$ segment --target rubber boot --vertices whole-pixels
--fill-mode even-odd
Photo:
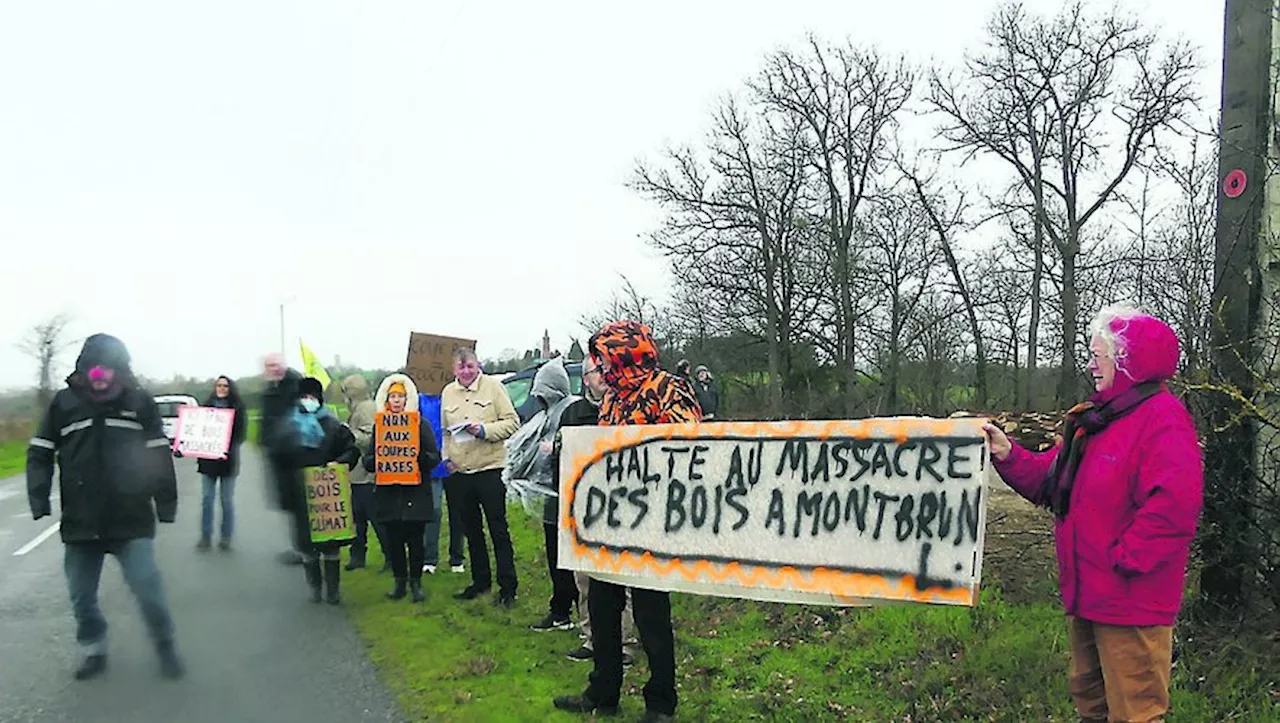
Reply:
[[[324,579],[326,590],[326,602],[331,605],[336,605],[340,604],[340,559],[326,559],[324,562]]]
[[[366,555],[364,551],[359,552],[353,551],[350,554],[349,561],[345,568],[348,571],[352,571],[366,567]]]
[[[306,581],[311,591],[311,602],[318,603],[322,601],[321,582],[321,573],[319,560],[306,560],[303,565]]]
[[[421,603],[425,601],[425,595],[422,586],[421,578],[416,579],[410,579],[408,583],[412,602],[417,603]]]
[[[407,580],[404,578],[396,578],[395,581],[394,589],[386,594],[387,599],[394,600],[403,599],[406,595],[406,590]]]

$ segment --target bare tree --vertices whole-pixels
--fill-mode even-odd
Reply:
[[[969,58],[960,83],[933,75],[930,102],[946,119],[942,133],[960,149],[991,154],[1008,164],[1032,199],[1037,250],[1041,231],[1050,243],[1061,267],[1060,336],[1062,363],[1055,394],[1060,402],[1074,398],[1078,381],[1075,353],[1080,322],[1078,270],[1085,230],[1111,200],[1134,168],[1153,155],[1160,133],[1177,129],[1196,102],[1194,77],[1197,66],[1192,50],[1184,43],[1163,44],[1156,33],[1145,30],[1138,21],[1115,10],[1099,15],[1087,15],[1078,1],[1053,18],[1032,16],[1016,3],[999,9],[988,26],[988,52]]]
[[[814,173],[815,194],[820,201],[820,218],[825,231],[833,311],[831,327],[836,336],[833,358],[841,373],[840,382],[846,405],[853,404],[850,393],[858,380],[856,331],[861,313],[857,307],[856,228],[863,203],[870,197],[881,174],[892,164],[895,122],[914,91],[915,75],[902,58],[884,57],[873,50],[856,48],[850,44],[827,45],[812,37],[801,51],[782,50],[767,57],[764,70],[751,86],[763,104],[796,120],[801,130]]]
[[[54,391],[54,378],[58,370],[58,362],[61,355],[75,343],[68,334],[71,317],[65,314],[58,314],[31,327],[23,341],[19,344],[19,348],[37,363],[37,394],[41,407],[47,407],[52,399]]]

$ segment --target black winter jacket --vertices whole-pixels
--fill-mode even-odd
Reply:
[[[375,496],[375,519],[378,523],[401,521],[428,522],[435,516],[434,501],[429,473],[441,462],[442,456],[437,445],[434,433],[427,419],[421,418],[419,430],[418,468],[423,479],[419,484],[392,484],[376,485]],[[375,447],[378,434],[376,424],[368,448],[364,456],[364,466],[367,471],[374,473],[376,465]]]
[[[176,518],[177,492],[173,460],[156,403],[148,391],[130,385],[114,400],[96,401],[82,388],[67,388],[57,393],[29,446],[26,470],[29,504],[35,520],[51,514],[50,498],[55,461],[58,467],[61,499],[61,536],[64,542],[117,541],[155,537],[156,520],[171,524]]]

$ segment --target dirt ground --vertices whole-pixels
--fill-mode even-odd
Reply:
[[[999,482],[989,488],[985,549],[983,559],[983,585],[996,582],[1002,590],[1005,598],[1013,602],[1030,602],[1056,599],[1056,567],[1051,516],[1049,512],[1035,507]]]

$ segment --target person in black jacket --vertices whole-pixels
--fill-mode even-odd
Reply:
[[[352,540],[312,543],[304,476],[300,473],[304,468],[325,466],[331,463],[341,464],[350,469],[360,461],[360,451],[356,444],[354,434],[324,405],[323,387],[319,380],[309,377],[300,381],[295,451],[293,457],[299,472],[299,487],[292,496],[299,508],[294,514],[301,518],[306,537],[306,544],[301,547],[305,577],[311,592],[311,600],[317,603],[322,601],[321,589],[323,580],[325,601],[332,605],[340,604],[340,552],[342,547],[351,544]]]
[[[174,628],[154,550],[155,522],[174,523],[177,509],[177,491],[174,467],[159,411],[152,395],[140,386],[132,373],[127,348],[115,337],[99,333],[87,338],[65,389],[57,393],[29,446],[26,470],[29,504],[34,520],[51,515],[50,499],[55,462],[58,467],[62,515],[59,532],[65,545],[64,568],[77,629],[76,638],[85,655],[75,674],[77,681],[97,677],[106,671],[107,622],[97,601],[104,556],[113,555],[120,564],[125,579],[139,603],[151,637],[159,653],[162,674],[170,678],[181,678],[185,670],[175,648]]]
[[[692,382],[696,396],[703,413],[703,421],[711,421],[715,419],[718,413],[720,393],[716,380],[705,365],[701,365],[696,368]]]
[[[299,469],[292,458],[293,446],[290,418],[299,400],[299,385],[303,375],[288,367],[282,354],[270,353],[264,359],[264,384],[259,431],[259,444],[265,452],[270,479],[267,487],[269,495],[276,506],[287,513],[290,525],[290,538],[293,549],[282,552],[278,560],[285,565],[297,565],[303,562],[302,550],[310,546],[309,529],[305,518],[299,519],[296,512],[299,506],[297,497],[302,487]]]
[[[198,459],[197,470],[202,479],[201,536],[196,548],[203,551],[210,549],[213,530],[215,496],[220,497],[222,516],[220,530],[219,548],[224,551],[229,550],[234,530],[234,490],[239,467],[240,447],[247,431],[247,412],[237,390],[234,380],[226,376],[221,376],[216,379],[213,392],[202,406],[234,410],[234,415],[229,446],[224,459]]]
[[[389,600],[403,599],[408,591],[414,603],[426,600],[421,583],[425,553],[425,525],[434,518],[434,502],[429,474],[442,460],[429,420],[420,417],[418,431],[417,482],[382,484],[378,479],[379,426],[375,421],[374,432],[364,459],[365,468],[375,474],[375,521],[382,525],[388,546],[384,553],[390,563],[395,580],[393,590],[386,595]],[[405,374],[393,374],[382,380],[375,401],[377,409],[395,414],[419,411],[419,397],[415,383]]]

